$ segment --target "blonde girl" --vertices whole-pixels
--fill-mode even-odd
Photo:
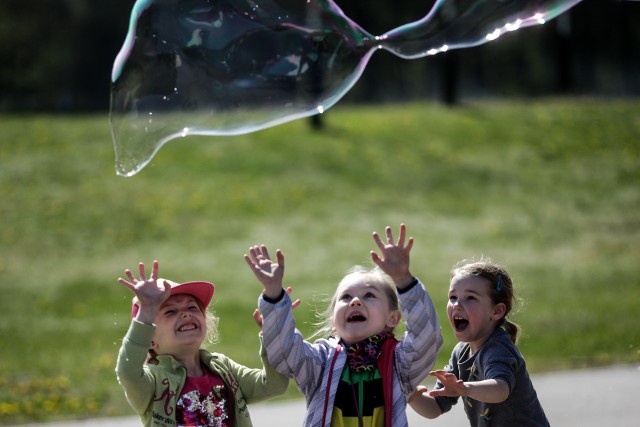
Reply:
[[[409,272],[409,257],[413,242],[412,237],[405,242],[406,228],[401,224],[398,241],[394,242],[391,229],[386,227],[386,242],[375,232],[373,236],[381,254],[371,253],[372,260],[379,267],[370,270],[359,267],[352,269],[339,283],[327,312],[327,321],[323,337],[312,342],[306,341],[295,327],[290,298],[283,288],[284,256],[279,249],[276,253],[276,260],[272,260],[265,246],[253,246],[244,258],[265,289],[259,299],[259,308],[263,317],[263,343],[266,347],[270,363],[281,373],[293,378],[306,399],[307,409],[303,425],[311,427],[347,426],[370,427],[394,427],[407,426],[406,399],[434,365],[442,340],[440,328],[434,307],[422,283]],[[406,332],[400,341],[395,338],[394,329],[405,316]]]

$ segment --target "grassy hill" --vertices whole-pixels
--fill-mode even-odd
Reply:
[[[30,421],[132,414],[114,377],[114,363],[121,339],[128,327],[131,294],[115,280],[140,261],[160,260],[160,275],[179,281],[209,279],[217,285],[213,308],[221,319],[221,342],[213,348],[251,366],[259,363],[257,330],[251,315],[261,288],[241,258],[250,245],[261,243],[282,249],[287,259],[286,281],[304,304],[295,311],[300,329],[307,334],[313,331],[314,314],[350,266],[369,263],[369,251],[375,248],[370,232],[404,222],[415,239],[411,270],[427,284],[440,314],[446,341],[437,366],[444,365],[455,342],[445,315],[449,269],[461,259],[485,256],[509,267],[522,303],[513,318],[524,330],[519,345],[533,372],[640,361],[640,324],[637,313],[640,288],[640,102],[548,99],[527,102],[472,102],[454,110],[431,104],[390,105],[371,107],[338,106],[324,116],[324,130],[315,132],[302,120],[249,135],[228,138],[190,137],[169,142],[141,172],[130,178],[116,176],[107,116],[0,116],[0,292],[0,334],[0,425]],[[300,396],[293,385],[285,398]]]

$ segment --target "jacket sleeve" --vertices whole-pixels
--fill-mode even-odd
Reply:
[[[258,302],[263,318],[263,329],[262,340],[267,352],[269,361],[278,372],[295,379],[297,386],[306,397],[313,393],[322,379],[323,370],[329,353],[329,347],[324,345],[310,343],[304,340],[300,332],[295,329],[295,323],[292,313],[290,296],[286,293],[283,298],[276,303],[266,302],[261,295]]]
[[[406,331],[401,341],[396,348],[396,367],[404,394],[410,394],[414,389],[428,374],[433,367],[443,342],[441,330],[436,312],[430,297],[422,283],[420,281],[408,291],[399,294],[401,305],[406,324]]]
[[[226,367],[236,380],[248,404],[268,399],[284,393],[288,389],[289,380],[287,377],[279,373],[268,363],[266,349],[261,345],[259,353],[263,364],[263,369],[250,368],[240,364],[225,356],[218,354],[218,357],[223,359]]]
[[[132,408],[139,414],[143,414],[148,407],[153,396],[155,388],[155,380],[153,376],[149,371],[144,369],[144,365],[147,357],[147,353],[155,330],[154,326],[144,324],[133,319],[128,331],[123,340],[118,356],[116,364],[116,376],[125,393],[125,395]]]

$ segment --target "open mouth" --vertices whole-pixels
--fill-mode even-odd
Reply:
[[[366,321],[366,317],[362,314],[358,312],[353,312],[355,313],[352,313],[348,316],[347,321],[348,323],[357,322],[362,322]]]
[[[453,322],[455,330],[459,332],[463,331],[467,328],[469,324],[468,320],[458,316],[454,316],[453,318]]]
[[[191,323],[180,326],[178,329],[178,332],[186,332],[190,331],[198,329],[197,328],[197,326],[195,324]]]

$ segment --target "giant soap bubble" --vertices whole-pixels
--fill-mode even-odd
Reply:
[[[164,144],[172,139],[189,135],[234,135],[252,132],[293,120],[321,113],[335,104],[357,81],[373,53],[379,49],[384,49],[400,57],[410,59],[423,57],[452,49],[475,46],[495,39],[504,33],[551,20],[582,0],[437,0],[423,19],[399,27],[379,36],[372,35],[348,18],[332,0],[137,0],[132,11],[128,34],[113,66],[111,98],[111,125],[116,157],[116,170],[119,175],[130,176],[141,170]]]

